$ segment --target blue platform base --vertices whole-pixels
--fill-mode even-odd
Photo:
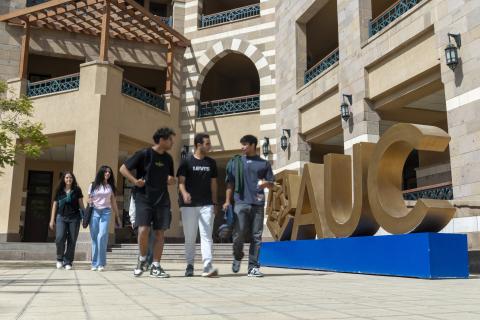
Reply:
[[[260,262],[262,266],[355,273],[410,277],[430,279],[451,278],[469,278],[467,236],[462,234],[428,233],[417,233],[415,234],[357,237],[333,239],[310,240],[267,242],[262,244],[260,252]]]

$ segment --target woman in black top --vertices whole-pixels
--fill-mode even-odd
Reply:
[[[84,209],[82,190],[78,187],[75,176],[71,172],[67,171],[63,175],[57,188],[52,208],[51,217],[49,227],[53,231],[56,226],[57,269],[65,267],[66,270],[71,270],[74,258],[75,248],[80,226],[81,216],[80,209]],[[65,241],[66,243],[66,251],[65,248]]]

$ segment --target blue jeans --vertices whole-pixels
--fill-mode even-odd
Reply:
[[[245,241],[250,241],[248,271],[255,267],[260,268],[259,257],[260,247],[262,240],[264,213],[264,206],[241,204],[235,204],[234,211],[236,216],[233,234],[233,251],[235,260],[239,261],[244,257],[243,246]]]
[[[90,226],[90,233],[92,241],[92,267],[106,266],[106,260],[107,248],[109,232],[109,224],[111,213],[111,208],[99,209],[95,208],[91,219]]]

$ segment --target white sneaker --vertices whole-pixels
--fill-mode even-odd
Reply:
[[[63,262],[57,261],[56,264],[56,268],[58,269],[62,269],[63,267]]]
[[[66,271],[67,270],[71,270],[72,268],[72,266],[68,264],[66,265],[65,266]]]
[[[105,269],[105,267],[103,266],[99,266],[98,269],[99,272],[103,272]]]
[[[202,277],[217,277],[218,275],[218,269],[214,268],[211,264],[208,264],[203,270]]]
[[[260,269],[256,267],[252,268],[248,273],[248,277],[262,277],[264,276],[262,272],[260,272]]]
[[[92,266],[90,270],[93,271],[97,271],[97,267]]]

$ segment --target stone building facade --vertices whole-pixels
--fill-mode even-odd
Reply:
[[[112,100],[100,100],[99,111],[123,103],[134,108],[126,119],[136,116],[144,125],[140,133],[134,131],[120,113],[114,123],[115,130],[107,134],[115,137],[109,161],[114,168],[137,148],[148,145],[152,130],[161,124],[170,125],[178,131],[174,158],[178,164],[181,150],[191,151],[195,133],[206,132],[211,135],[221,179],[227,159],[239,151],[239,138],[250,132],[260,139],[260,148],[268,139],[269,153],[265,155],[272,163],[276,172],[286,169],[301,170],[305,162],[323,163],[323,156],[328,153],[350,153],[354,144],[360,142],[376,142],[385,130],[395,123],[404,122],[438,126],[447,131],[452,139],[448,150],[438,154],[420,152],[412,154],[404,170],[404,189],[413,192],[438,189],[453,190],[453,201],[459,210],[456,218],[445,230],[457,232],[479,232],[480,219],[477,215],[480,201],[479,127],[480,81],[479,75],[480,43],[480,3],[474,0],[403,0],[395,1],[365,0],[173,0],[147,0],[141,1],[147,9],[155,8],[172,16],[168,21],[173,28],[190,40],[190,47],[175,49],[173,91],[165,95],[168,106],[165,111],[154,110],[141,101],[125,98],[117,88],[125,77],[163,95],[167,59],[166,48],[156,45],[112,39],[109,64],[98,63],[98,38],[59,31],[41,29],[32,31],[30,69],[33,83],[41,77],[64,76],[63,70],[77,71],[96,82],[112,81],[100,92],[81,84],[79,91],[33,98],[39,120],[46,121],[46,132],[54,143],[49,155],[39,160],[30,159],[22,160],[3,177],[0,192],[0,239],[19,241],[19,225],[24,229],[29,172],[54,166],[56,175],[65,166],[79,173],[83,186],[102,159],[90,160],[87,171],[75,165],[77,156],[85,150],[76,126],[62,126],[43,105],[61,105],[67,96],[77,94],[110,96]],[[18,78],[21,28],[0,22],[0,79]],[[459,61],[454,71],[446,64],[445,49],[450,42],[458,47]],[[7,0],[0,3],[0,15],[25,7],[26,0]],[[177,214],[170,238],[182,238],[181,223]],[[41,68],[48,64],[63,67],[49,73]],[[346,117],[342,120],[340,108],[343,101],[348,107]],[[461,35],[460,46],[449,34]],[[14,81],[10,84],[21,89],[23,83]],[[288,143],[283,150],[280,146],[282,138]],[[58,146],[67,150],[60,156]],[[472,236],[472,247],[479,246]]]

